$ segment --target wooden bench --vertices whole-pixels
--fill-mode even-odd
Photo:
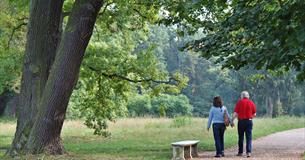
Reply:
[[[184,141],[181,141],[172,143],[173,151],[173,156],[172,160],[179,160],[192,159],[194,157],[198,157],[198,152],[197,145],[199,142],[199,140],[188,140]]]

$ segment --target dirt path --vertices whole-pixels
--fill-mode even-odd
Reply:
[[[303,154],[305,151],[305,128],[301,129],[297,129],[276,133],[253,141],[253,149],[251,158],[239,157],[235,156],[237,153],[237,147],[230,148],[225,150],[226,157],[220,158],[214,158],[215,152],[206,152],[199,154],[201,158],[196,158],[196,160],[203,159],[230,159],[235,160],[240,159],[267,160],[303,160]]]

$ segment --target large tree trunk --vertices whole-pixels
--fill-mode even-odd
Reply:
[[[269,94],[269,97],[267,97],[268,102],[267,111],[267,115],[270,117],[272,117],[273,113],[273,109],[274,105],[272,97],[271,98]]]
[[[79,69],[87,46],[91,37],[98,13],[103,3],[103,0],[76,0],[73,7],[72,12],[70,16],[61,42],[57,52],[55,60],[53,65],[39,105],[39,111],[35,118],[35,122],[26,145],[27,152],[35,154],[37,153],[46,152],[52,154],[63,154],[63,147],[61,141],[60,136],[65,116],[67,106],[75,84],[78,78]]]
[[[0,94],[0,117],[4,112],[6,108],[7,104],[7,103],[9,100],[9,94],[10,94],[9,90],[5,90],[4,92]]]
[[[21,85],[20,101],[17,110],[17,126],[14,139],[11,147],[9,151],[9,155],[13,156],[23,151],[24,147],[27,142],[30,132],[34,123],[33,117],[35,116],[38,110],[38,104],[48,78],[50,68],[54,60],[56,51],[60,37],[59,31],[60,19],[63,2],[63,0],[32,0],[30,7],[30,16],[28,25],[27,42],[24,60],[23,71]]]
[[[275,109],[274,113],[274,117],[275,117],[279,116],[283,114],[283,106],[281,100],[280,94],[280,90],[281,89],[277,88],[276,97],[275,107],[274,111]]]

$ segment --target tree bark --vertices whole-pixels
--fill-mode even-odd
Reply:
[[[283,110],[280,94],[280,90],[277,86],[276,98],[275,107],[274,117],[276,117],[282,115],[283,111]]]
[[[17,109],[17,125],[14,139],[10,149],[8,152],[12,157],[22,152],[29,136],[32,127],[34,123],[34,119],[33,119],[38,111],[38,104],[48,78],[50,68],[53,62],[59,41],[60,37],[59,31],[60,19],[63,2],[63,0],[31,0],[30,9],[30,16],[28,25],[27,42],[25,54],[24,58],[23,71],[21,85],[20,102]]]
[[[56,57],[39,104],[39,111],[35,117],[35,121],[26,145],[26,152],[34,154],[44,152],[52,154],[61,154],[64,152],[62,144],[60,139],[60,135],[65,116],[67,106],[74,86],[77,81],[80,67],[85,51],[91,37],[98,13],[103,4],[103,0],[76,0],[64,32],[63,38],[57,51]]]
[[[273,100],[270,96],[270,94],[268,98],[267,97],[268,101],[268,109],[267,107],[268,110],[267,115],[270,117],[272,117],[273,113],[273,106],[274,108]]]
[[[4,92],[0,94],[0,116],[3,114],[7,105],[7,103],[9,100],[9,92],[10,94],[9,90],[5,90]]]

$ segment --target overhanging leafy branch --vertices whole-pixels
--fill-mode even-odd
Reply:
[[[22,27],[27,25],[27,22],[22,22],[13,28],[8,41],[7,44],[7,48],[5,49],[9,49],[10,48],[10,44],[16,31],[20,29]],[[23,20],[28,20],[26,18]]]
[[[145,79],[133,79],[114,73],[110,74],[102,72],[99,70],[91,66],[88,66],[89,69],[93,71],[97,72],[105,77],[111,78],[111,79],[115,78],[128,81],[134,83],[148,82],[152,82],[162,84],[172,84],[176,85],[181,81],[173,77],[169,77],[169,79],[167,80],[155,80],[151,78]]]

